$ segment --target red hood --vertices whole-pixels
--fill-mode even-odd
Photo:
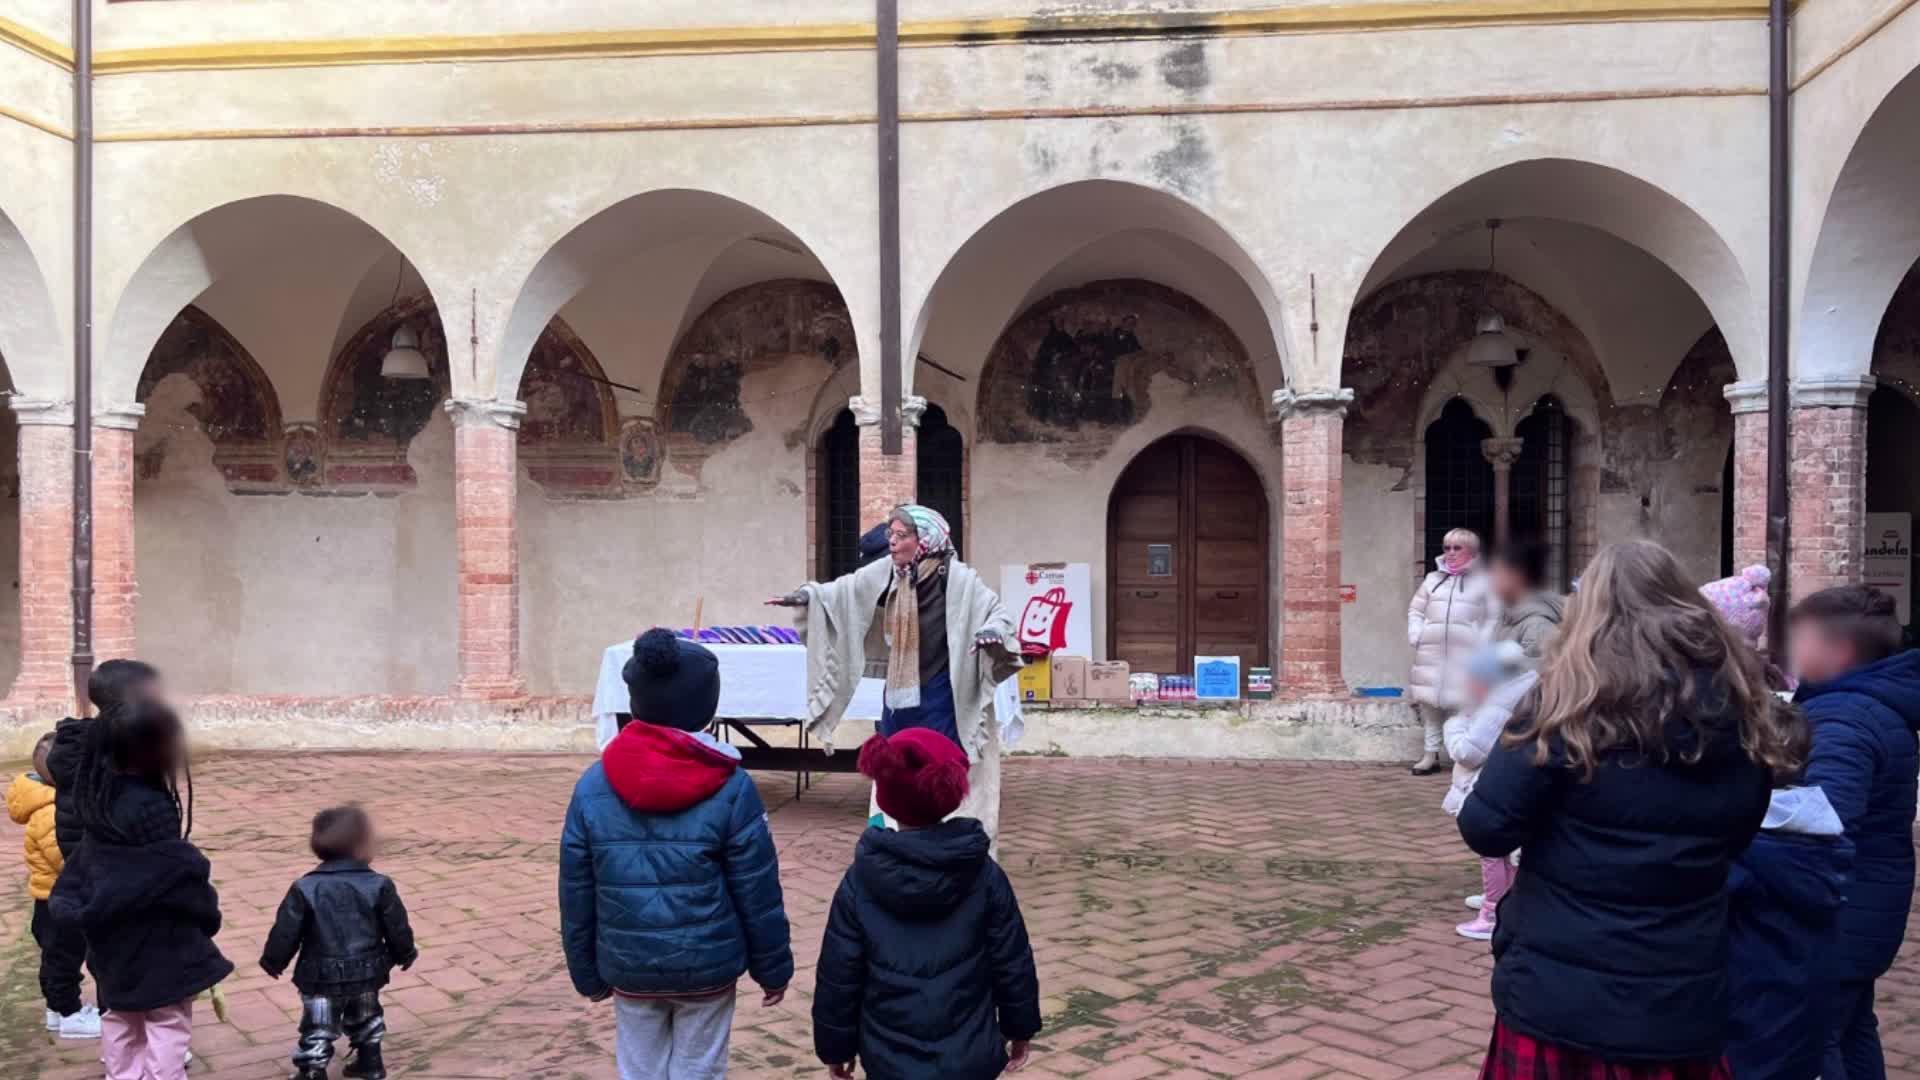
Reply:
[[[602,751],[601,760],[609,783],[622,800],[636,810],[651,812],[678,812],[699,803],[717,792],[734,774],[739,762],[687,733],[634,720]]]

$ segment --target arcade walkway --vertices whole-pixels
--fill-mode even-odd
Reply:
[[[1022,758],[1009,764],[1003,850],[1038,947],[1049,1024],[1027,1076],[1119,1080],[1159,1077],[1333,1078],[1472,1077],[1488,1030],[1487,949],[1451,933],[1477,875],[1439,808],[1445,777],[1416,780],[1395,768]],[[386,830],[389,852],[379,867],[399,880],[420,938],[423,959],[388,991],[389,1063],[394,1077],[613,1077],[610,1010],[572,994],[557,943],[554,846],[569,789],[585,758],[414,754],[396,755],[227,755],[196,768],[196,838],[212,856],[229,926],[218,940],[241,968],[228,984],[230,1023],[200,1010],[194,1077],[246,1080],[286,1077],[298,1006],[293,988],[263,976],[254,960],[286,884],[311,863],[303,851],[309,815],[327,802],[361,800]],[[743,999],[733,1045],[734,1077],[823,1077],[810,1049],[809,994],[825,909],[863,822],[866,792],[852,777],[824,778],[798,803],[787,778],[767,774],[762,783],[779,843],[800,971],[786,1004],[766,1011]],[[100,1076],[93,1043],[53,1046],[41,1028],[23,870],[0,898],[0,1055],[7,1075],[62,1080]],[[1887,980],[1881,1013],[1892,1075],[1920,1071],[1920,965],[1905,963]],[[19,833],[1,830],[10,854]]]

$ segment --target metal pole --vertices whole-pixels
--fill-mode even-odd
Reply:
[[[86,686],[93,669],[92,624],[93,565],[92,504],[92,272],[93,197],[92,0],[74,0],[74,244],[73,267],[74,328],[72,628],[72,662],[77,713],[83,717],[90,712]]]
[[[899,455],[903,448],[901,405],[902,387],[901,237],[900,226],[898,0],[876,0],[877,45],[876,54],[877,85],[881,336],[881,400],[880,424],[883,454]]]
[[[1770,0],[1769,129],[1769,339],[1767,451],[1767,562],[1772,571],[1772,600],[1767,641],[1777,654],[1782,650],[1789,592],[1787,549],[1789,526],[1789,463],[1788,444],[1790,397],[1790,164],[1790,30],[1787,0]]]

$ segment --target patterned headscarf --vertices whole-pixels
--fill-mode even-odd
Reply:
[[[919,550],[915,562],[931,557],[953,551],[950,525],[940,513],[927,507],[916,504],[903,504],[895,508],[890,519],[904,515],[914,526],[919,540]]]

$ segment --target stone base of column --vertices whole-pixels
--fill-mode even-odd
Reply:
[[[455,500],[458,577],[458,675],[454,697],[471,702],[525,697],[528,689],[519,667],[519,615],[515,526],[517,479],[517,426],[525,407],[516,402],[479,402],[454,399],[445,406],[455,419]]]
[[[1864,576],[1866,439],[1868,411],[1864,402],[1873,382],[1869,379],[1844,396],[1857,404],[1833,405],[1806,387],[1796,387],[1796,404],[1791,417],[1789,565],[1790,592],[1794,601],[1831,586],[1859,583]]]
[[[1282,635],[1278,688],[1282,696],[1346,696],[1350,691],[1342,674],[1342,608],[1340,599],[1343,429],[1345,410],[1353,395],[1350,390],[1297,394],[1283,390],[1274,397],[1281,417],[1284,488],[1282,511]]]
[[[859,444],[860,525],[863,531],[881,522],[894,507],[915,501],[917,489],[917,426],[926,406],[925,398],[911,397],[902,400],[902,449],[898,455],[886,455],[882,449],[879,409],[861,397],[853,397],[848,404],[858,424]]]
[[[15,398],[10,404],[19,421],[18,436],[20,490],[19,553],[20,640],[21,662],[18,677],[5,699],[8,706],[62,705],[71,708],[74,703],[74,682],[71,664],[72,624],[72,510],[73,438],[71,410],[66,405]]]

